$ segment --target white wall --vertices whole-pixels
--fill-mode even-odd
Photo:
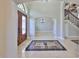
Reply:
[[[43,23],[41,23],[41,19],[39,18],[38,17],[35,21],[36,32],[52,32],[53,31],[53,27],[54,23],[52,19],[53,18],[46,18],[48,17],[44,18],[45,20],[45,22]]]
[[[3,54],[5,54],[5,47],[6,49],[5,42],[5,19],[7,19],[3,16],[5,16],[5,0],[0,0],[0,57],[3,57]]]
[[[64,32],[65,28],[64,23],[64,7],[65,3],[66,2],[62,1],[60,3],[60,38],[63,39],[64,39],[64,34],[65,36]]]
[[[31,17],[30,18],[30,36],[33,36],[31,37],[35,36],[35,19]]]
[[[17,57],[17,36],[18,30],[17,32],[18,27],[18,23],[17,12],[16,5],[13,1],[9,0],[6,2],[6,9],[7,7],[6,12],[6,57]]]
[[[64,22],[63,24],[64,20],[64,1],[60,1],[59,4],[60,2],[59,6],[59,10],[58,8],[59,12],[57,12],[61,15],[57,15],[58,19],[56,19],[56,38],[63,39],[64,39]]]
[[[67,21],[69,20],[65,21],[65,28],[66,26],[65,30],[66,28],[65,32],[65,36],[68,37],[77,37],[78,36],[79,38],[79,28],[77,27],[69,21]]]
[[[1,7],[0,12],[0,57],[16,57],[17,55],[17,22],[18,24],[17,20],[18,22],[17,17],[17,11],[15,3],[11,0],[0,0],[0,9]]]

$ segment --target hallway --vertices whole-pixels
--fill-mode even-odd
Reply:
[[[34,40],[51,40],[55,39],[55,37],[53,33],[51,32],[36,32],[36,34]]]
[[[59,57],[63,58],[63,57],[65,58],[69,57],[74,58],[75,56],[75,58],[79,57],[79,29],[78,25],[79,27],[79,19],[77,17],[73,17],[69,19],[65,19],[64,14],[64,7],[65,3],[74,3],[74,2],[78,4],[79,5],[79,0],[67,0],[69,1],[65,0],[50,0],[46,1],[40,0],[0,0],[0,9],[1,7],[0,12],[0,58],[12,58],[23,57],[30,58],[34,57],[39,58],[55,58],[53,57],[57,58]],[[51,52],[50,50],[48,51],[26,51],[26,49],[31,42],[35,40],[53,40],[51,41],[57,40],[56,43],[58,42],[65,48],[67,49],[65,50],[58,51],[60,50],[53,50],[53,48]],[[23,14],[27,15],[27,21],[25,21],[25,18],[24,16],[20,16],[21,19],[21,27],[20,28],[24,30],[19,32],[21,32],[21,33],[25,34],[26,31],[27,33],[27,40],[24,39],[21,45],[18,46],[17,44],[18,38],[18,32],[19,34],[18,28],[19,30],[18,25],[18,20],[19,18],[17,12],[19,11],[23,13]],[[46,47],[52,46],[54,43],[52,42],[48,44],[48,42],[44,43],[42,43],[44,46],[43,45],[44,49],[46,44],[47,45]],[[48,32],[52,32],[50,33],[35,33],[37,32],[41,32],[43,31]],[[71,16],[69,17],[73,16],[72,13],[67,13]],[[33,35],[36,34],[35,37],[30,36]],[[20,40],[22,40],[21,37],[22,36],[19,36]],[[35,24],[34,25],[30,27],[31,24]],[[25,23],[27,22],[27,27],[26,24]],[[65,37],[65,39],[61,39],[63,38]],[[26,25],[22,26],[24,24]],[[68,21],[71,20],[73,21]],[[23,22],[24,20],[24,23],[22,23]],[[32,23],[29,22],[31,21]],[[73,22],[75,23],[70,23]],[[54,34],[51,33],[53,32]],[[31,35],[29,34],[32,33]],[[79,6],[77,7],[79,8]],[[55,36],[56,34],[56,38]],[[32,46],[34,46],[33,44]],[[75,40],[77,41],[74,41]]]
[[[73,39],[63,39],[65,40],[56,39],[53,37],[52,37],[51,33],[45,34],[47,33],[41,33],[39,34],[37,33],[36,37],[32,39],[29,39],[27,40],[18,47],[19,51],[18,49],[19,57],[33,58],[35,57],[36,58],[63,58],[74,57],[72,58],[77,57],[79,57],[77,52],[79,47],[79,45],[78,45],[71,41]],[[67,49],[65,50],[55,50],[49,51],[51,50],[47,51],[25,51],[26,47],[29,45],[32,40],[57,40]],[[75,39],[76,39],[76,38],[75,37]]]

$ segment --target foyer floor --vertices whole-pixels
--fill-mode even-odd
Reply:
[[[79,56],[79,45],[71,41],[72,40],[76,40],[77,39],[78,41],[78,38],[74,38],[64,39],[57,39],[53,37],[55,36],[51,33],[36,33],[36,36],[35,37],[31,37],[29,40],[29,38],[18,47],[18,57],[25,58],[78,58]],[[55,50],[49,51],[25,51],[26,47],[29,45],[32,40],[57,40],[68,50],[64,51],[62,50],[60,51]]]

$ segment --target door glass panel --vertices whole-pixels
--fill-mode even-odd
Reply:
[[[22,34],[25,34],[26,32],[26,17],[24,16],[22,16]]]

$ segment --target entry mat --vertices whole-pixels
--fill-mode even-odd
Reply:
[[[57,40],[33,40],[28,46],[26,49],[26,51],[46,51],[59,50],[66,50],[62,44]]]
[[[79,45],[79,40],[72,40],[73,42]]]

